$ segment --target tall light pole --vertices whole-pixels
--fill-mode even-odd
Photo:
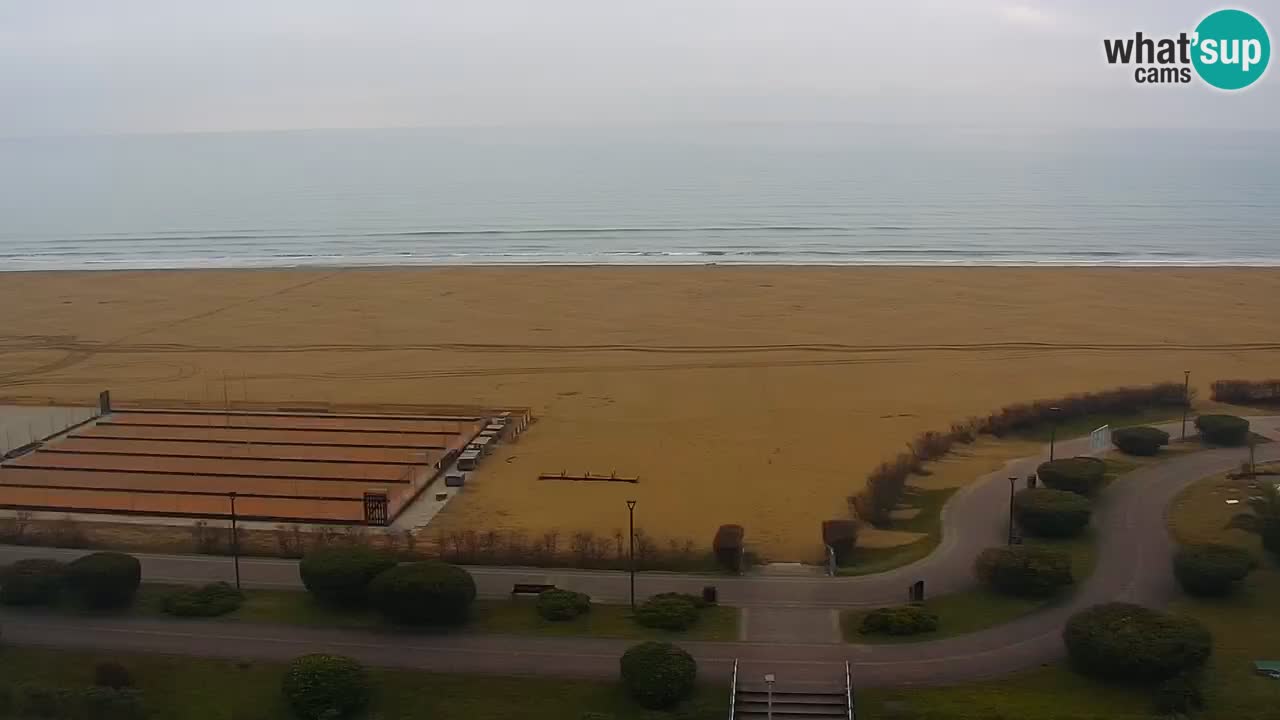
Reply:
[[[1190,405],[1189,392],[1189,382],[1190,370],[1184,370],[1184,404],[1182,417],[1181,434],[1181,439],[1186,440],[1186,425],[1187,417]]]
[[[776,676],[772,673],[768,673],[764,675],[764,680],[767,686],[767,716],[768,720],[772,720],[772,710],[773,692]]]
[[[236,588],[239,590],[241,587],[238,536],[237,516],[235,503],[236,499],[236,492],[229,492],[228,495],[230,503],[231,521],[231,547],[233,558]]]
[[[1014,535],[1014,503],[1015,485],[1017,477],[1012,475],[1009,479],[1010,485],[1009,508],[1009,519],[1007,543],[1010,547],[1013,543]]]
[[[1049,460],[1053,462],[1055,455],[1056,431],[1059,415],[1062,408],[1055,406],[1049,408],[1051,415],[1051,428],[1050,449]]]
[[[629,513],[629,554],[630,576],[630,603],[633,613],[636,608],[635,583],[635,574],[636,570],[635,561],[634,515],[634,509],[636,505],[636,500],[627,500],[626,503]]]

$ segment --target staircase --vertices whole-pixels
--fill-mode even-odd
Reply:
[[[812,683],[789,685],[784,682],[774,682],[772,689],[771,717],[775,720],[855,720],[850,683],[835,682],[829,685]],[[765,720],[770,717],[770,687],[764,682],[744,682],[738,678],[735,663],[731,720]]]

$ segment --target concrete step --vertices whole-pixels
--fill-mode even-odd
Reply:
[[[846,707],[845,703],[835,704],[822,704],[781,702],[775,697],[772,707],[774,715],[784,714],[807,717],[817,717],[842,716],[846,715]],[[769,710],[768,702],[737,702],[735,706],[735,713],[739,714],[752,712],[764,714]]]
[[[781,703],[800,705],[820,706],[833,705],[844,707],[847,703],[846,695],[842,692],[838,695],[832,694],[797,693],[781,693],[774,691],[773,700],[775,706]],[[747,692],[739,691],[736,699],[739,704],[747,703],[751,704],[768,703],[768,694],[763,692]]]
[[[772,720],[834,720],[847,719],[847,713],[843,711],[820,715],[808,714],[799,714],[780,712],[775,708],[772,716]],[[766,711],[753,711],[735,711],[735,720],[766,720],[770,717]]]

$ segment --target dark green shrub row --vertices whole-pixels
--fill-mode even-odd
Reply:
[[[539,593],[536,604],[536,610],[541,617],[550,621],[569,621],[589,612],[591,605],[589,595],[568,590],[552,589]]]
[[[357,546],[319,548],[304,555],[299,565],[299,572],[306,589],[321,603],[341,607],[359,607],[366,603],[369,584],[380,574],[396,565],[397,561],[388,554],[370,548]]]
[[[379,574],[369,585],[368,593],[370,605],[383,616],[395,622],[407,624],[456,624],[465,622],[471,605],[476,596],[476,586],[473,578],[464,569],[437,561],[423,561],[398,565]]]
[[[293,659],[282,681],[283,694],[296,714],[303,720],[334,720],[356,714],[367,706],[372,694],[372,687],[366,671],[359,662],[349,657],[324,654],[310,654]]]
[[[1243,445],[1249,436],[1250,428],[1249,422],[1242,418],[1230,415],[1216,414],[1198,416],[1194,424],[1200,432],[1202,440],[1208,443],[1225,446],[1236,446]]]
[[[866,614],[861,621],[859,632],[863,634],[885,634],[895,636],[905,636],[937,631],[938,625],[938,616],[917,605],[905,605],[894,607],[878,608]]]
[[[1089,523],[1091,512],[1091,503],[1087,498],[1073,492],[1043,488],[1027,488],[1017,492],[1014,498],[1014,512],[1018,525],[1029,534],[1045,537],[1071,537],[1080,534]]]
[[[910,476],[921,471],[925,462],[939,459],[947,454],[954,445],[972,443],[976,437],[976,421],[954,424],[949,432],[924,432],[909,444],[909,452],[899,454],[894,460],[882,463],[868,475],[863,490],[848,499],[861,520],[877,525],[886,525],[890,520],[891,512],[901,500]]]
[[[1048,597],[1074,582],[1070,558],[1067,553],[1044,547],[1032,545],[1018,545],[1009,547],[991,548],[982,551],[975,564],[975,573],[981,581],[996,591],[1011,595],[1029,597]]]
[[[1084,610],[1071,617],[1064,630],[1063,638],[1072,663],[1080,672],[1110,681],[1161,681],[1201,667],[1211,655],[1212,639],[1208,631],[1192,618],[1173,615],[1126,603],[1107,603]]]
[[[211,617],[224,615],[239,609],[244,599],[243,594],[229,583],[217,582],[202,587],[174,592],[165,597],[163,601],[163,609],[166,613],[181,617]]]
[[[641,626],[672,631],[685,631],[699,620],[699,607],[688,598],[666,596],[668,597],[651,597],[636,608],[635,619]]]
[[[1258,381],[1238,380],[1223,380],[1215,381],[1211,386],[1211,396],[1213,400],[1225,403],[1245,405],[1265,405],[1280,404],[1280,379]]]
[[[1170,437],[1167,432],[1153,427],[1140,426],[1136,427],[1118,428],[1112,431],[1112,442],[1115,447],[1126,454],[1138,456],[1152,456],[1157,454],[1161,448],[1168,444]]]
[[[849,561],[855,548],[858,534],[858,526],[855,521],[846,519],[823,520],[822,527],[822,539],[824,544],[831,547],[834,553],[837,564],[843,565]]]
[[[1201,544],[1181,547],[1173,557],[1173,569],[1175,577],[1187,593],[1199,596],[1220,596],[1228,594],[1256,567],[1256,561],[1247,550],[1234,546],[1218,544]]]
[[[1052,489],[1068,491],[1084,495],[1093,495],[1105,482],[1106,465],[1102,460],[1094,457],[1080,456],[1082,457],[1062,458],[1043,463],[1037,469],[1037,474],[1041,482]]]
[[[697,675],[697,664],[686,651],[670,643],[654,642],[645,642],[632,646],[620,658],[620,673],[622,682],[630,694],[641,706],[651,709],[661,709],[670,708],[691,695],[695,687]]]
[[[1137,387],[1122,387],[1098,392],[1073,395],[1051,400],[1042,400],[1029,403],[1010,405],[984,419],[979,426],[981,432],[1001,437],[1009,434],[1028,431],[1053,421],[1069,421],[1076,418],[1097,414],[1130,415],[1154,408],[1180,408],[1186,405],[1183,383],[1166,382]],[[1052,411],[1053,406],[1060,409],[1056,412]]]
[[[713,551],[718,563],[724,568],[733,572],[742,572],[741,564],[744,547],[744,529],[741,525],[727,524],[719,527],[713,539]]]
[[[38,559],[24,559],[0,569],[0,603],[13,606],[51,605],[57,602],[63,583],[66,570],[64,564],[56,560]]]

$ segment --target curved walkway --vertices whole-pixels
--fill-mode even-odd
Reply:
[[[1060,630],[1066,617],[1080,608],[1115,599],[1161,606],[1176,593],[1169,567],[1173,547],[1164,522],[1167,505],[1180,490],[1197,480],[1237,467],[1248,451],[1238,448],[1202,451],[1136,470],[1104,490],[1093,522],[1102,549],[1094,573],[1066,602],[995,628],[939,641],[897,645],[852,645],[796,642],[682,643],[699,660],[704,676],[725,676],[734,658],[743,660],[743,673],[773,671],[790,682],[823,681],[842,676],[844,660],[852,662],[858,686],[950,683],[993,677],[1051,662],[1061,656]],[[630,642],[604,639],[457,635],[410,635],[212,621],[203,622],[0,614],[6,640],[26,644],[275,659],[326,649],[352,655],[370,663],[444,671],[603,677],[616,676],[616,659]],[[843,607],[901,602],[909,582],[925,578],[931,596],[972,586],[971,565],[980,549],[1003,543],[1007,526],[1008,476],[1024,477],[1042,458],[1023,458],[959,491],[943,509],[944,541],[934,553],[917,563],[883,574],[850,578],[704,577],[645,572],[640,578],[646,593],[696,589],[707,583],[719,585],[724,602],[747,607]],[[626,574],[613,572],[553,571],[518,568],[474,568],[478,583],[485,594],[506,594],[512,581],[548,579],[610,599],[625,598]],[[224,577],[231,571],[227,559],[189,556],[143,556],[144,576],[150,581],[203,582]],[[241,569],[248,584],[269,587],[298,587],[296,563],[282,560],[244,560]],[[69,556],[81,551],[0,547],[0,563],[31,556]],[[1255,428],[1280,440],[1280,418],[1255,418]],[[1258,447],[1258,461],[1280,460],[1279,443]],[[1078,454],[1086,440],[1059,443],[1060,455]]]

